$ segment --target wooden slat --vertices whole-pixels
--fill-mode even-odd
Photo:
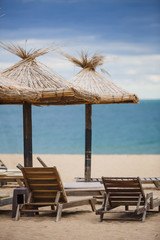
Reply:
[[[43,168],[41,167],[37,168],[39,167],[34,168],[30,168],[29,167],[25,168],[26,175],[28,173],[37,173],[35,172],[39,173],[37,172],[42,173],[49,173],[50,172],[54,174],[56,173],[55,169],[53,167],[49,168]]]
[[[37,183],[39,184],[35,183],[31,183],[30,186],[32,187],[36,187],[34,188],[38,187],[36,188],[41,187],[53,187],[51,188],[55,189],[60,186],[57,184],[48,183],[44,184],[41,184]]]
[[[23,212],[34,212],[32,213],[37,212],[57,212],[54,210],[47,210],[37,209],[39,210],[35,209],[34,210],[28,209],[30,210],[26,209],[28,210],[23,210]]]
[[[43,190],[41,191],[45,190],[48,191],[46,190],[50,191],[48,190],[53,191],[51,190],[56,191],[60,190],[60,187],[58,186],[54,186],[54,187],[49,185],[41,186],[33,186],[35,185],[31,186],[31,190],[34,191]]]
[[[135,196],[139,197],[140,193],[141,192],[113,192],[109,194],[111,195],[109,196]]]
[[[43,172],[37,171],[39,172],[35,172],[31,171],[32,172],[28,172],[27,171],[26,176],[33,175],[37,176],[38,175],[47,175],[56,176],[56,174],[55,173],[50,171],[51,172],[44,171],[46,172],[41,171]],[[48,168],[43,168],[46,169]]]
[[[41,181],[54,180],[57,178],[52,176],[48,176],[44,177],[46,176],[40,176],[42,177],[38,176],[37,176],[35,177],[31,177],[29,178],[28,176],[28,181],[41,180]]]
[[[105,186],[105,188],[115,187],[118,188],[138,188],[139,186],[139,184],[135,183],[136,184],[132,183],[134,184],[128,184],[128,186],[126,182],[121,182],[123,183],[112,183],[108,184],[110,183],[104,184]]]
[[[56,177],[56,174],[50,171],[51,172],[44,171],[46,172],[43,171],[39,172],[41,171],[36,172],[30,171],[31,172],[27,172],[26,175],[27,176],[32,175],[36,175],[34,176],[39,175],[53,175],[51,176],[55,175]]]
[[[128,184],[126,185],[134,184],[138,184],[140,183],[136,180],[138,179],[129,180],[125,180],[119,179],[121,180],[116,180],[110,179],[112,180],[107,179],[103,181],[105,182],[103,183],[108,184],[123,184],[121,185],[125,184],[123,185]]]
[[[48,198],[50,197],[46,198],[39,198],[38,197],[34,198],[34,199],[36,203],[41,203],[41,205],[44,201],[44,203],[47,202],[48,204],[48,206],[51,206],[49,205],[55,201],[55,198]],[[62,202],[63,204],[64,201],[62,196],[59,201],[60,202]]]
[[[52,194],[53,193],[57,193],[57,190],[49,190],[43,189],[45,190],[39,189],[41,190],[34,190],[32,191],[33,195],[35,193],[40,193],[47,194],[45,193],[49,194],[48,193]]]
[[[97,210],[96,214],[110,213],[133,213],[136,211],[132,210],[128,210],[122,211],[118,210],[120,211],[111,210],[107,211],[101,210],[98,212]]]
[[[33,179],[35,180],[28,180],[28,183],[31,185],[36,184],[43,185],[47,184],[45,185],[53,184],[57,184],[58,185],[56,180],[51,179],[47,180],[43,180],[39,179],[37,180]]]
[[[112,206],[111,204],[112,207],[125,206],[125,205],[132,206],[137,206],[137,201],[133,202],[135,201],[128,202],[130,201],[120,201],[122,202],[119,201],[117,202],[112,202]],[[140,205],[144,205],[144,202],[141,202]]]
[[[110,197],[111,202],[115,202],[116,201],[117,202],[118,201],[122,202],[120,201],[136,201],[137,203],[138,199],[138,198],[129,197],[131,198],[121,197],[122,198],[116,197],[117,198],[113,197]],[[144,200],[142,200],[140,201],[144,202]]]
[[[33,178],[37,179],[41,178],[42,179],[56,179],[56,176],[52,174],[28,174],[25,176],[29,179],[35,179]]]
[[[118,188],[110,188],[105,190],[108,192],[134,192],[141,193],[140,189],[138,188],[120,188],[122,189]]]
[[[47,205],[52,206],[56,205],[55,204],[54,202],[50,203],[51,202],[45,202],[37,203],[39,202],[36,203],[32,202],[30,203],[26,203],[22,206],[25,208],[25,206],[49,206]]]

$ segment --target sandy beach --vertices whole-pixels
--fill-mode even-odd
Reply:
[[[110,240],[160,240],[160,213],[148,213],[145,223],[141,223],[138,219],[136,221],[133,219],[125,221],[126,215],[122,214],[118,216],[123,220],[119,221],[115,220],[115,215],[107,214],[109,215],[105,217],[110,219],[110,220],[99,223],[99,216],[96,216],[91,210],[89,206],[83,207],[78,207],[63,211],[61,222],[55,223],[55,217],[51,214],[41,214],[40,216],[30,217],[23,217],[17,222],[11,218],[11,205],[1,207],[0,216],[0,240],[17,240],[24,239],[22,240],[35,239],[35,240],[48,239],[63,240],[61,239],[74,240],[86,239],[99,240],[103,239]],[[92,177],[111,176],[129,176],[152,177],[160,177],[160,155],[93,155],[92,160]],[[35,154],[33,160],[34,166],[41,166],[36,157],[40,156],[48,166],[57,166],[64,183],[74,182],[76,177],[84,177],[84,155],[39,155]],[[23,164],[23,155],[14,154],[10,155],[0,154],[0,158],[9,169],[15,169],[17,164],[19,163]],[[157,190],[153,184],[151,185],[144,185],[145,192],[153,192],[155,196],[160,196],[160,190]],[[4,189],[0,188],[0,192],[9,192],[14,189]],[[100,205],[96,205],[96,209],[100,207]]]

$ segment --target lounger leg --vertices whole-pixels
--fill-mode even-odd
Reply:
[[[110,195],[105,193],[104,196],[104,200],[102,204],[102,210],[106,211],[107,209],[107,207],[109,196]],[[100,216],[100,222],[104,221],[103,220],[104,213],[101,213]]]
[[[102,214],[104,213],[100,214],[100,220],[98,221],[102,222],[103,220],[103,218],[104,214]]]
[[[149,199],[150,201],[150,207],[152,210],[153,206],[153,193],[147,193],[146,196],[145,204],[144,208],[144,212],[142,218],[142,222],[144,222],[146,217],[147,210],[147,206],[149,203]]]
[[[142,217],[142,222],[145,222],[146,216],[147,211],[145,210]]]
[[[95,205],[95,201],[96,200],[93,199],[89,200],[89,202],[91,206],[93,212],[97,211],[96,210]]]
[[[16,212],[15,220],[18,221],[20,218],[20,212],[21,204],[18,204]]]
[[[63,204],[58,204],[57,208],[57,212],[56,221],[57,223],[61,218],[62,212]]]

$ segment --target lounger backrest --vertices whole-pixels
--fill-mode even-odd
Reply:
[[[22,168],[21,170],[23,174],[25,183],[27,188],[29,192],[32,192],[32,197],[31,202],[40,203],[53,203],[55,200],[57,192],[60,190],[61,194],[59,202],[65,203],[67,202],[67,198],[63,185],[62,181],[56,167],[47,167],[45,168],[41,167],[37,168],[33,167],[25,167],[27,168]]]
[[[139,177],[135,178],[121,177],[112,178],[106,177],[102,177],[102,179],[107,195],[108,193],[110,205],[113,207],[115,206],[126,205],[131,205],[136,206],[138,202],[140,194],[141,194],[142,197],[141,198],[140,205],[144,205],[145,197],[145,195]]]
[[[3,162],[2,161],[1,159],[0,162],[0,169],[7,170],[7,168]]]

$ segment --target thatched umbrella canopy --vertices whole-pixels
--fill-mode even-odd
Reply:
[[[99,104],[118,103],[136,103],[139,101],[137,96],[134,94],[129,93],[125,90],[118,86],[113,82],[101,74],[96,71],[96,67],[103,65],[104,61],[104,56],[97,55],[93,55],[93,57],[89,58],[87,53],[82,52],[80,56],[80,59],[71,56],[67,54],[65,54],[66,57],[77,66],[84,68],[68,82],[72,83],[75,87],[80,87],[85,90],[93,94],[99,95],[100,99]],[[102,71],[107,73],[107,71],[103,70]]]
[[[66,58],[77,66],[83,68],[78,74],[73,77],[70,81],[75,87],[80,87],[87,91],[88,91],[93,94],[97,94],[100,98],[99,104],[123,103],[138,103],[139,99],[138,98],[135,94],[131,94],[129,93],[125,90],[118,86],[110,80],[99,73],[95,70],[98,66],[102,65],[104,61],[104,56],[97,55],[93,55],[93,57],[89,58],[87,53],[85,53],[82,51],[79,59],[75,57],[71,56],[67,54],[63,54]],[[91,138],[92,132],[91,121],[91,117],[92,111],[91,104],[86,104],[86,122],[85,145],[85,181],[90,181],[91,173]],[[105,70],[102,71],[107,73]]]
[[[0,73],[0,104],[17,104],[22,103],[26,101],[31,102],[36,102],[39,97],[38,93],[22,84],[20,84],[13,80],[12,81],[4,76]]]
[[[22,60],[10,67],[6,69],[1,72],[2,76],[6,77],[8,85],[15,86],[16,91],[16,83],[24,87],[30,88],[31,92],[32,92],[37,96],[34,101],[29,93],[27,101],[35,105],[47,105],[54,104],[59,105],[72,104],[92,102],[97,102],[99,98],[93,94],[88,92],[84,90],[79,87],[75,89],[72,84],[68,82],[56,73],[50,72],[46,67],[36,60],[36,58],[45,54],[54,49],[52,48],[43,48],[35,50],[36,49],[30,49],[27,53],[26,49],[22,48],[21,46],[17,46],[12,43],[4,43],[0,42],[0,46],[10,52],[22,58]],[[8,92],[8,101],[6,98],[6,103],[11,104],[15,103],[10,100],[10,96]],[[16,104],[23,104],[20,98],[19,100],[19,95],[17,95]],[[3,94],[0,99],[0,103],[3,102]],[[7,91],[4,93],[7,94]]]
[[[28,51],[20,46],[17,46],[11,43],[4,43],[0,42],[0,46],[5,49],[14,54],[22,58],[23,59],[11,67],[6,69],[1,72],[1,79],[3,83],[2,88],[0,85],[0,104],[23,104],[23,117],[24,139],[24,160],[25,166],[32,166],[32,129],[31,108],[31,104],[38,105],[48,105],[53,104],[58,105],[73,104],[90,103],[88,102],[96,103],[99,98],[93,94],[79,88],[75,89],[71,83],[69,83],[57,74],[50,72],[38,62],[37,62],[36,58],[45,54],[52,50],[51,48],[31,49]]]

